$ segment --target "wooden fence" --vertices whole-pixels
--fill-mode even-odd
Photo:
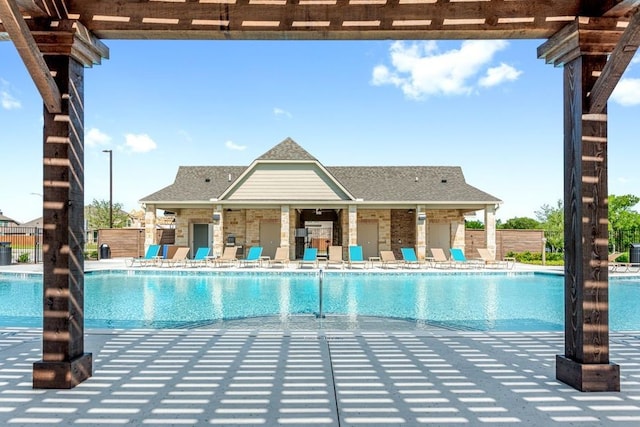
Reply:
[[[528,251],[532,253],[541,253],[544,249],[544,230],[497,229],[496,232],[496,259],[502,259],[510,252],[514,252],[518,253]],[[469,258],[478,258],[477,248],[486,248],[485,230],[467,229],[465,237],[465,256]]]

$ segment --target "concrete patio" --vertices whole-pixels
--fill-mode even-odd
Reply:
[[[252,319],[225,322],[208,328],[171,330],[86,330],[85,348],[94,358],[93,377],[71,390],[34,390],[31,385],[33,363],[41,358],[41,331],[15,328],[0,329],[0,425],[227,425],[314,425],[325,426],[505,425],[532,426],[577,425],[583,426],[640,425],[640,332],[611,333],[611,361],[621,366],[621,393],[581,393],[555,380],[555,355],[563,353],[563,333],[485,333],[452,331],[375,318],[358,318],[359,330],[341,330],[339,316],[319,321],[309,315],[293,319],[291,328],[277,329],[280,319]],[[87,264],[87,269],[112,268],[122,261],[111,260]],[[2,270],[18,271],[16,265]]]

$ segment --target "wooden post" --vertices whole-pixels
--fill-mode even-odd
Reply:
[[[588,114],[587,95],[607,60],[606,55],[581,55],[564,65],[564,123],[565,188],[564,199],[565,231],[565,354],[556,357],[556,378],[581,391],[620,391],[620,374],[618,365],[610,363],[609,352],[608,268],[607,147],[607,117],[606,110],[601,114]]]
[[[56,115],[44,110],[43,191],[44,200],[43,211],[43,353],[42,360],[33,364],[33,388],[72,388],[92,375],[92,354],[84,352],[84,167],[84,109],[83,96],[84,66],[69,56],[58,55],[45,58],[62,95],[62,112]]]

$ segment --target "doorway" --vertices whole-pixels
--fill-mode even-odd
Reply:
[[[436,248],[442,248],[448,254],[451,246],[450,229],[450,224],[429,224],[428,229],[428,240],[427,244],[429,248],[435,247]]]
[[[198,248],[203,247],[213,248],[213,229],[211,224],[200,224],[193,224],[193,238],[191,252],[192,256],[196,252]]]
[[[357,239],[358,245],[362,246],[363,252],[363,256],[365,260],[371,257],[379,256],[378,247],[378,221],[374,222],[367,222],[359,223],[357,229]]]
[[[259,238],[260,244],[263,248],[262,254],[265,256],[269,256],[272,260],[275,256],[276,249],[280,246],[280,237],[281,232],[279,223],[267,222],[261,222],[260,225]]]

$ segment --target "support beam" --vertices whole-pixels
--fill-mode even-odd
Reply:
[[[0,0],[0,19],[13,42],[25,65],[41,95],[44,103],[49,113],[59,113],[61,110],[61,98],[60,91],[55,82],[35,41],[14,0]]]
[[[635,54],[640,43],[640,7],[632,15],[628,25],[610,56],[599,77],[595,83],[589,95],[589,112],[593,114],[602,113],[606,107],[607,102],[609,98]]]
[[[620,391],[620,377],[619,366],[609,362],[608,248],[607,169],[607,113],[600,114],[587,114],[587,95],[595,80],[595,76],[606,64],[607,56],[583,55],[564,65],[564,122],[565,184],[564,202],[565,212],[565,353],[556,357],[556,378],[581,391]]]
[[[47,63],[64,95],[61,114],[54,114],[44,110],[43,176],[43,313],[42,360],[33,364],[33,387],[66,389],[74,387],[92,375],[92,354],[84,352],[84,136],[84,69],[82,64],[67,56],[46,57]]]

